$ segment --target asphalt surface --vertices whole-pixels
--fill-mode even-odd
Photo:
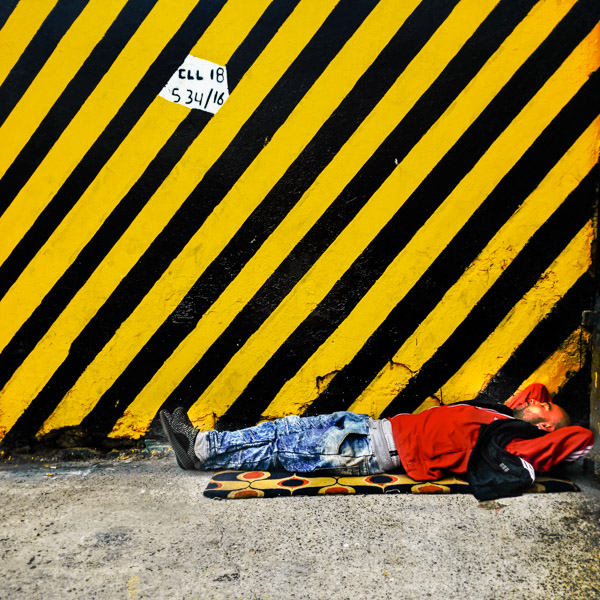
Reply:
[[[126,453],[108,460],[95,458],[74,462],[46,462],[11,459],[0,464],[0,599],[231,599],[257,600],[326,599],[403,599],[452,598],[485,600],[520,599],[600,599],[600,479],[597,473],[585,474],[580,463],[569,473],[582,488],[580,493],[533,494],[480,504],[470,495],[431,496],[421,495],[343,496],[215,501],[201,495],[211,474],[179,470],[172,456],[159,451],[147,457]]]

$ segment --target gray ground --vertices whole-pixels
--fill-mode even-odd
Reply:
[[[480,505],[471,495],[433,496],[402,495],[217,501],[204,498],[202,493],[210,474],[183,472],[176,467],[173,458],[159,453],[149,458],[130,457],[65,463],[15,463],[14,459],[0,465],[0,598],[5,599],[223,599],[418,599],[425,598],[495,599],[600,599],[600,495],[597,475],[585,475],[580,464],[571,472],[583,492],[529,495]]]

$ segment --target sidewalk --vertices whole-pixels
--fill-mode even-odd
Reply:
[[[571,475],[582,488],[580,493],[543,494],[504,499],[480,506],[473,496],[421,496],[402,495],[217,501],[204,498],[202,492],[211,474],[180,471],[172,456],[158,452],[153,457],[82,461],[59,464],[34,462],[13,464],[14,459],[0,464],[0,599],[219,599],[268,600],[407,599],[448,598],[482,600],[522,599],[600,599],[600,489],[597,476],[585,476],[578,464]]]

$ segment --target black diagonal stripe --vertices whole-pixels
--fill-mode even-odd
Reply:
[[[314,351],[324,342],[382,273],[391,261],[486,150],[489,146],[564,59],[569,52],[591,28],[593,23],[587,22],[573,38],[572,18],[567,24],[563,22],[523,66],[453,148],[435,168],[351,268],[338,282],[322,303],[273,356],[228,411],[232,424],[246,419],[250,422],[259,417],[269,401],[286,381],[291,378]],[[274,306],[269,299],[259,293],[246,308],[255,310],[261,315]],[[307,252],[320,242],[314,234],[319,230],[317,226],[303,241],[303,251]],[[591,84],[582,94],[588,99],[596,94]],[[273,283],[280,286],[282,282],[274,279]],[[225,428],[231,423],[225,419]],[[320,230],[322,238],[326,231]]]
[[[286,76],[281,79],[267,99],[244,127],[214,167],[205,176],[189,202],[181,209],[129,278],[132,288],[138,291],[134,297],[127,293],[131,310],[193,234],[199,225],[231,187],[263,147],[265,137],[270,137],[287,117],[302,96],[353,32],[372,7],[372,3],[365,0],[355,4],[350,0],[343,0],[332,13],[321,30],[302,52]],[[52,231],[75,201],[83,192],[91,180],[84,176],[90,169],[89,162],[95,166],[99,163],[95,151],[102,152],[104,159],[111,155],[106,152],[107,140],[101,146],[102,137],[87,154],[61,189],[55,199],[25,236],[34,244],[48,237],[39,229],[46,227]],[[118,126],[119,131],[125,128],[118,114],[109,127]],[[0,270],[0,281],[5,281],[9,276]],[[180,61],[176,59],[169,68],[170,73]],[[144,79],[135,90],[134,95],[144,86]],[[116,131],[111,131],[110,141],[116,136]],[[123,308],[123,303],[120,299],[117,303]],[[154,77],[149,83],[157,84]],[[165,82],[163,76],[158,82]],[[142,293],[141,285],[145,286]]]
[[[0,87],[0,125],[2,125],[54,50],[62,38],[85,7],[89,0],[60,0],[49,14],[24,51],[9,74]]]
[[[131,223],[149,198],[153,195],[167,175],[179,161],[191,143],[198,135],[212,115],[201,111],[191,111],[136,183],[82,251],[77,259],[60,279],[31,317],[18,332],[0,355],[0,387],[4,385],[58,316],[65,306],[102,260]],[[228,65],[231,90],[258,56],[297,4],[298,0],[282,0],[271,5],[232,57]]]
[[[314,403],[309,412],[322,412],[347,406],[353,402],[368,385],[442,298],[445,293],[459,278],[467,266],[473,261],[496,231],[500,229],[512,214],[572,143],[583,128],[587,125],[586,118],[592,118],[596,112],[592,94],[588,101],[587,111],[578,103],[573,104],[556,119],[476,212],[468,222],[373,334],[349,364],[336,376],[327,389]],[[580,185],[576,194],[558,212],[571,210],[572,205],[587,207],[594,193],[592,180],[588,177],[584,185]],[[582,118],[581,122],[574,121],[573,117]]]
[[[0,386],[4,385],[58,316],[68,301],[86,280],[94,269],[122,234],[148,199],[156,190],[173,167],[180,159],[189,145],[197,136],[211,115],[201,111],[191,111],[144,173],[80,255],[76,261],[44,300],[41,306],[20,330],[0,356]],[[250,67],[297,5],[298,0],[282,0],[270,5],[250,33],[234,53],[228,64],[228,77],[231,91]],[[31,406],[5,439],[4,444],[10,446],[33,435],[53,408],[45,409],[43,398]],[[40,420],[39,415],[45,410],[45,416]]]
[[[229,328],[205,355],[178,388],[169,403],[173,403],[179,398],[191,403],[222,369],[234,353],[260,325],[360,209],[395,167],[395,159],[401,160],[445,110],[527,12],[530,5],[520,4],[521,13],[514,12],[517,5],[502,3],[490,16],[451,62],[438,79],[383,144],[325,214],[319,222],[291,254]],[[195,294],[207,293],[204,285]],[[241,398],[239,404],[242,408],[245,401]]]
[[[0,5],[0,29],[3,27],[11,15],[19,0],[4,0]]]
[[[184,59],[193,43],[212,21],[224,0],[217,3],[201,4],[193,10],[183,25],[167,45],[109,124],[17,245],[13,252],[0,268],[0,294],[4,295],[30,261],[47,240],[97,175],[106,162],[122,142],[173,71]],[[102,75],[111,65],[112,61],[134,32],[157,0],[145,0],[139,3],[129,3],[116,20],[103,40],[94,50],[86,62],[17,159],[11,169],[21,162],[31,166],[31,173],[37,165],[35,155],[43,158],[44,148],[56,140],[70,119],[80,107],[83,98],[74,102],[68,91],[76,80],[82,82],[86,94],[91,93],[98,80],[98,71]],[[17,185],[16,193],[25,179]]]
[[[577,373],[568,375],[569,379],[567,381],[554,396],[554,401],[565,409],[570,416],[572,425],[578,425],[590,428],[590,412],[591,375],[590,371],[591,365],[591,357],[588,349],[583,355],[582,363]]]
[[[580,324],[582,311],[593,305],[594,282],[590,272],[586,272],[556,305],[546,318],[540,321],[532,331],[480,393],[476,398],[483,401],[504,402],[516,392],[521,383],[543,364],[545,360],[549,358]],[[583,400],[589,410],[589,393]],[[589,378],[589,370],[585,374]]]
[[[274,36],[296,7],[300,0],[285,0],[271,3],[248,35],[235,51],[227,64],[228,72],[228,82],[231,90],[235,88],[243,76],[260,55]]]
[[[82,187],[80,193],[86,188],[144,111],[160,90],[177,65],[181,64],[191,48],[219,11],[224,2],[199,3],[190,14],[182,26],[170,41],[112,121],[58,194],[63,193],[65,202],[71,200],[65,188],[70,183],[77,185],[75,174],[80,168],[84,170],[78,176],[88,174],[88,178]],[[77,291],[70,276],[74,272],[83,284],[91,272],[81,260],[87,257],[82,253],[59,283],[60,292],[55,295],[50,294],[0,355],[0,364],[8,365],[6,371],[2,368],[2,385],[6,382],[50,326],[56,317]],[[41,420],[34,417],[38,428],[32,429],[27,426],[30,416],[37,412],[40,416],[46,407],[42,399],[36,406],[45,407],[32,409],[30,405],[15,428],[11,429],[2,443],[8,448],[24,438],[30,439],[57,403],[49,407]],[[185,129],[189,129],[183,140],[171,140],[173,150],[178,145],[180,154],[196,135],[204,117],[193,115],[179,127],[173,136],[178,137]],[[157,173],[157,186],[172,166],[171,157],[166,149],[157,160],[165,159]],[[137,202],[145,182],[131,192],[131,202]],[[98,245],[105,251],[106,239],[101,239]],[[35,321],[42,324],[42,331],[36,329]],[[63,298],[66,290],[68,298]],[[52,313],[49,319],[48,310]]]
[[[155,97],[177,65],[181,64],[193,43],[210,23],[224,0],[207,12],[204,2],[195,8],[155,61],[115,116],[17,246],[10,257],[0,268],[1,291],[3,295],[33,256],[73,206],[129,132]],[[134,33],[157,0],[141,0],[127,5],[49,113],[0,183],[0,192],[7,205],[23,186],[80,107]]]
[[[465,320],[457,326],[454,332],[387,408],[383,414],[388,417],[398,412],[412,412],[429,396],[435,393],[468,359],[496,328],[513,307],[538,280],[543,272],[569,243],[573,237],[592,215],[592,204],[589,193],[575,193],[569,198],[574,201],[565,203],[536,233],[527,245],[469,314]]]
[[[238,273],[256,249],[272,231],[369,113],[395,80],[453,8],[453,3],[437,0],[427,0],[413,13],[349,94],[268,195],[257,210],[220,255],[199,279],[183,301],[135,358],[111,388],[97,404],[89,418],[89,422],[103,422],[109,431],[126,404],[136,396],[151,375],[168,357],[185,336],[192,330],[199,318]],[[113,398],[126,398],[117,405]]]
[[[104,36],[85,61],[80,69],[67,86],[34,133],[15,159],[0,181],[0,216],[4,212],[38,167],[70,122],[111,66],[118,55],[155,4],[156,0],[140,0],[140,2],[129,2],[112,24]],[[47,208],[38,220],[37,227],[30,230],[25,238],[40,236],[39,244],[48,238],[44,230],[49,230],[49,223],[46,223]],[[11,281],[9,274],[15,269],[12,265],[5,270],[3,265],[0,274],[0,281]],[[45,225],[39,226],[41,220]]]
[[[274,134],[368,15],[374,6],[370,0],[358,2],[342,0],[331,13],[319,30],[295,60],[216,162],[205,175],[194,191],[137,264],[123,281],[74,343],[76,347],[94,348],[94,354],[77,357],[77,372],[72,364],[63,366],[69,380],[83,371],[86,365],[85,360],[89,361],[142,299],[214,208],[223,198],[264,147],[265,141]],[[90,424],[96,429],[100,424],[91,413],[84,423],[85,428]]]
[[[109,251],[151,196],[174,167],[209,119],[211,114],[199,111],[191,111],[151,162],[142,175],[104,222],[94,237],[84,248],[76,259],[0,354],[0,388],[4,385],[47,331],[69,301],[86,281],[93,269]]]
[[[241,139],[236,145],[242,150],[224,164],[212,167],[218,171],[211,176],[213,182],[223,178],[224,185],[234,185],[226,175],[233,168],[239,176],[263,146],[265,135],[272,135],[298,102],[306,90],[325,68],[373,5],[363,2],[359,5],[347,0],[337,7],[314,38],[307,46],[240,132]],[[185,231],[176,231],[170,245],[176,244],[178,248],[158,248],[159,262],[154,265],[155,255],[144,262],[140,280],[127,278],[127,290],[122,288],[112,297],[118,299],[93,320],[82,336],[91,336],[92,345],[73,363],[63,365],[46,389],[32,404],[5,439],[5,444],[10,445],[16,440],[30,438],[62,397],[56,387],[60,381],[66,392],[93,357],[112,335],[120,323],[135,306],[185,243],[184,232],[190,237],[201,222],[194,213],[204,209],[201,186],[194,196],[199,205],[178,218],[185,226]],[[53,304],[44,301],[42,306],[25,325],[1,355],[8,364],[7,371],[12,370],[21,362],[40,336],[35,326],[36,320],[44,332],[50,325],[53,319],[79,288],[72,286],[71,271],[75,270],[78,281],[84,281],[93,269],[87,270],[80,257],[59,283],[65,296],[53,298]],[[273,26],[273,35],[278,26],[277,15],[286,16],[297,3],[293,2],[277,2],[282,8],[271,10],[265,20],[261,20],[259,35],[254,36],[243,49],[244,55],[236,54],[228,64],[233,73],[232,81],[237,81],[244,70],[234,65],[249,65],[255,57],[247,54],[262,49],[260,40],[268,41],[268,36],[263,35]],[[52,402],[44,395],[52,390]],[[211,206],[206,209],[206,215],[212,210]],[[20,332],[27,332],[29,336],[22,336]],[[190,219],[196,219],[190,228]],[[126,311],[120,303],[126,304]],[[159,254],[164,250],[168,255]],[[94,258],[94,268],[98,261]],[[112,331],[108,330],[114,322]],[[70,358],[75,358],[76,352]]]
[[[105,162],[116,149],[115,143],[121,143],[140,114],[134,108],[134,103],[128,100],[104,133],[100,137],[61,188],[51,203],[43,212],[16,247],[10,256],[0,268],[0,297],[6,293],[88,186]],[[254,57],[263,49],[265,44],[272,36],[273,26],[280,26],[296,5],[299,0],[283,0],[269,7],[245,41],[236,52],[230,61],[228,71],[230,89],[232,90],[248,67],[245,57]],[[133,220],[122,214],[114,229],[105,234],[98,234],[96,238],[117,240]],[[208,112],[203,117],[191,116],[192,126],[199,134],[208,116]],[[91,262],[86,262],[88,276],[99,263],[102,254],[94,251],[95,257]],[[156,72],[153,79],[140,83],[134,94],[144,85],[152,85],[164,80]],[[187,39],[198,39],[209,22],[210,14],[201,28],[193,33],[199,37]],[[157,186],[148,185],[147,197],[151,196]],[[171,57],[169,69],[180,59]],[[113,26],[116,31],[120,31],[116,22]],[[174,154],[173,159],[179,160],[180,155]],[[75,289],[75,285],[69,285],[71,290]],[[131,215],[135,216],[135,212],[129,211]],[[41,331],[38,325],[35,330]],[[106,247],[105,241],[101,246]]]
[[[410,336],[447,290],[460,276],[494,232],[507,218],[503,202],[515,194],[517,199],[511,206],[517,207],[523,191],[517,187],[504,186],[482,208],[453,241],[402,301],[396,307],[356,356],[333,380],[326,391],[310,406],[307,415],[346,409],[393,356],[398,347]],[[587,180],[574,195],[567,201],[538,233],[537,242],[515,265],[503,281],[523,265],[534,269],[527,279],[521,272],[519,284],[529,283],[539,275],[538,261],[532,259],[530,254],[547,259],[548,264],[561,250],[590,215],[590,199],[593,193],[593,185]],[[432,359],[417,380],[412,381],[405,394],[385,412],[389,415],[399,411],[406,412],[413,410],[429,395],[435,392],[443,382],[440,361],[454,360],[453,365],[456,369],[462,364],[460,350],[468,347],[468,342],[475,340],[483,341],[490,331],[479,321],[472,327],[439,357]],[[522,289],[512,280],[496,292],[500,300],[508,298],[505,288],[513,290]],[[489,303],[481,311],[487,325],[491,324]],[[237,426],[242,421],[238,419],[224,422],[223,427]],[[502,318],[512,303],[497,310],[498,319]],[[535,188],[535,182],[526,178],[524,184]],[[520,179],[515,172],[515,181]]]

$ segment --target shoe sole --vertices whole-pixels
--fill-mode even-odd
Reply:
[[[168,439],[174,452],[179,467],[185,470],[192,470],[195,468],[193,462],[185,450],[175,436],[167,415],[165,411],[160,411],[160,419],[162,427]]]

